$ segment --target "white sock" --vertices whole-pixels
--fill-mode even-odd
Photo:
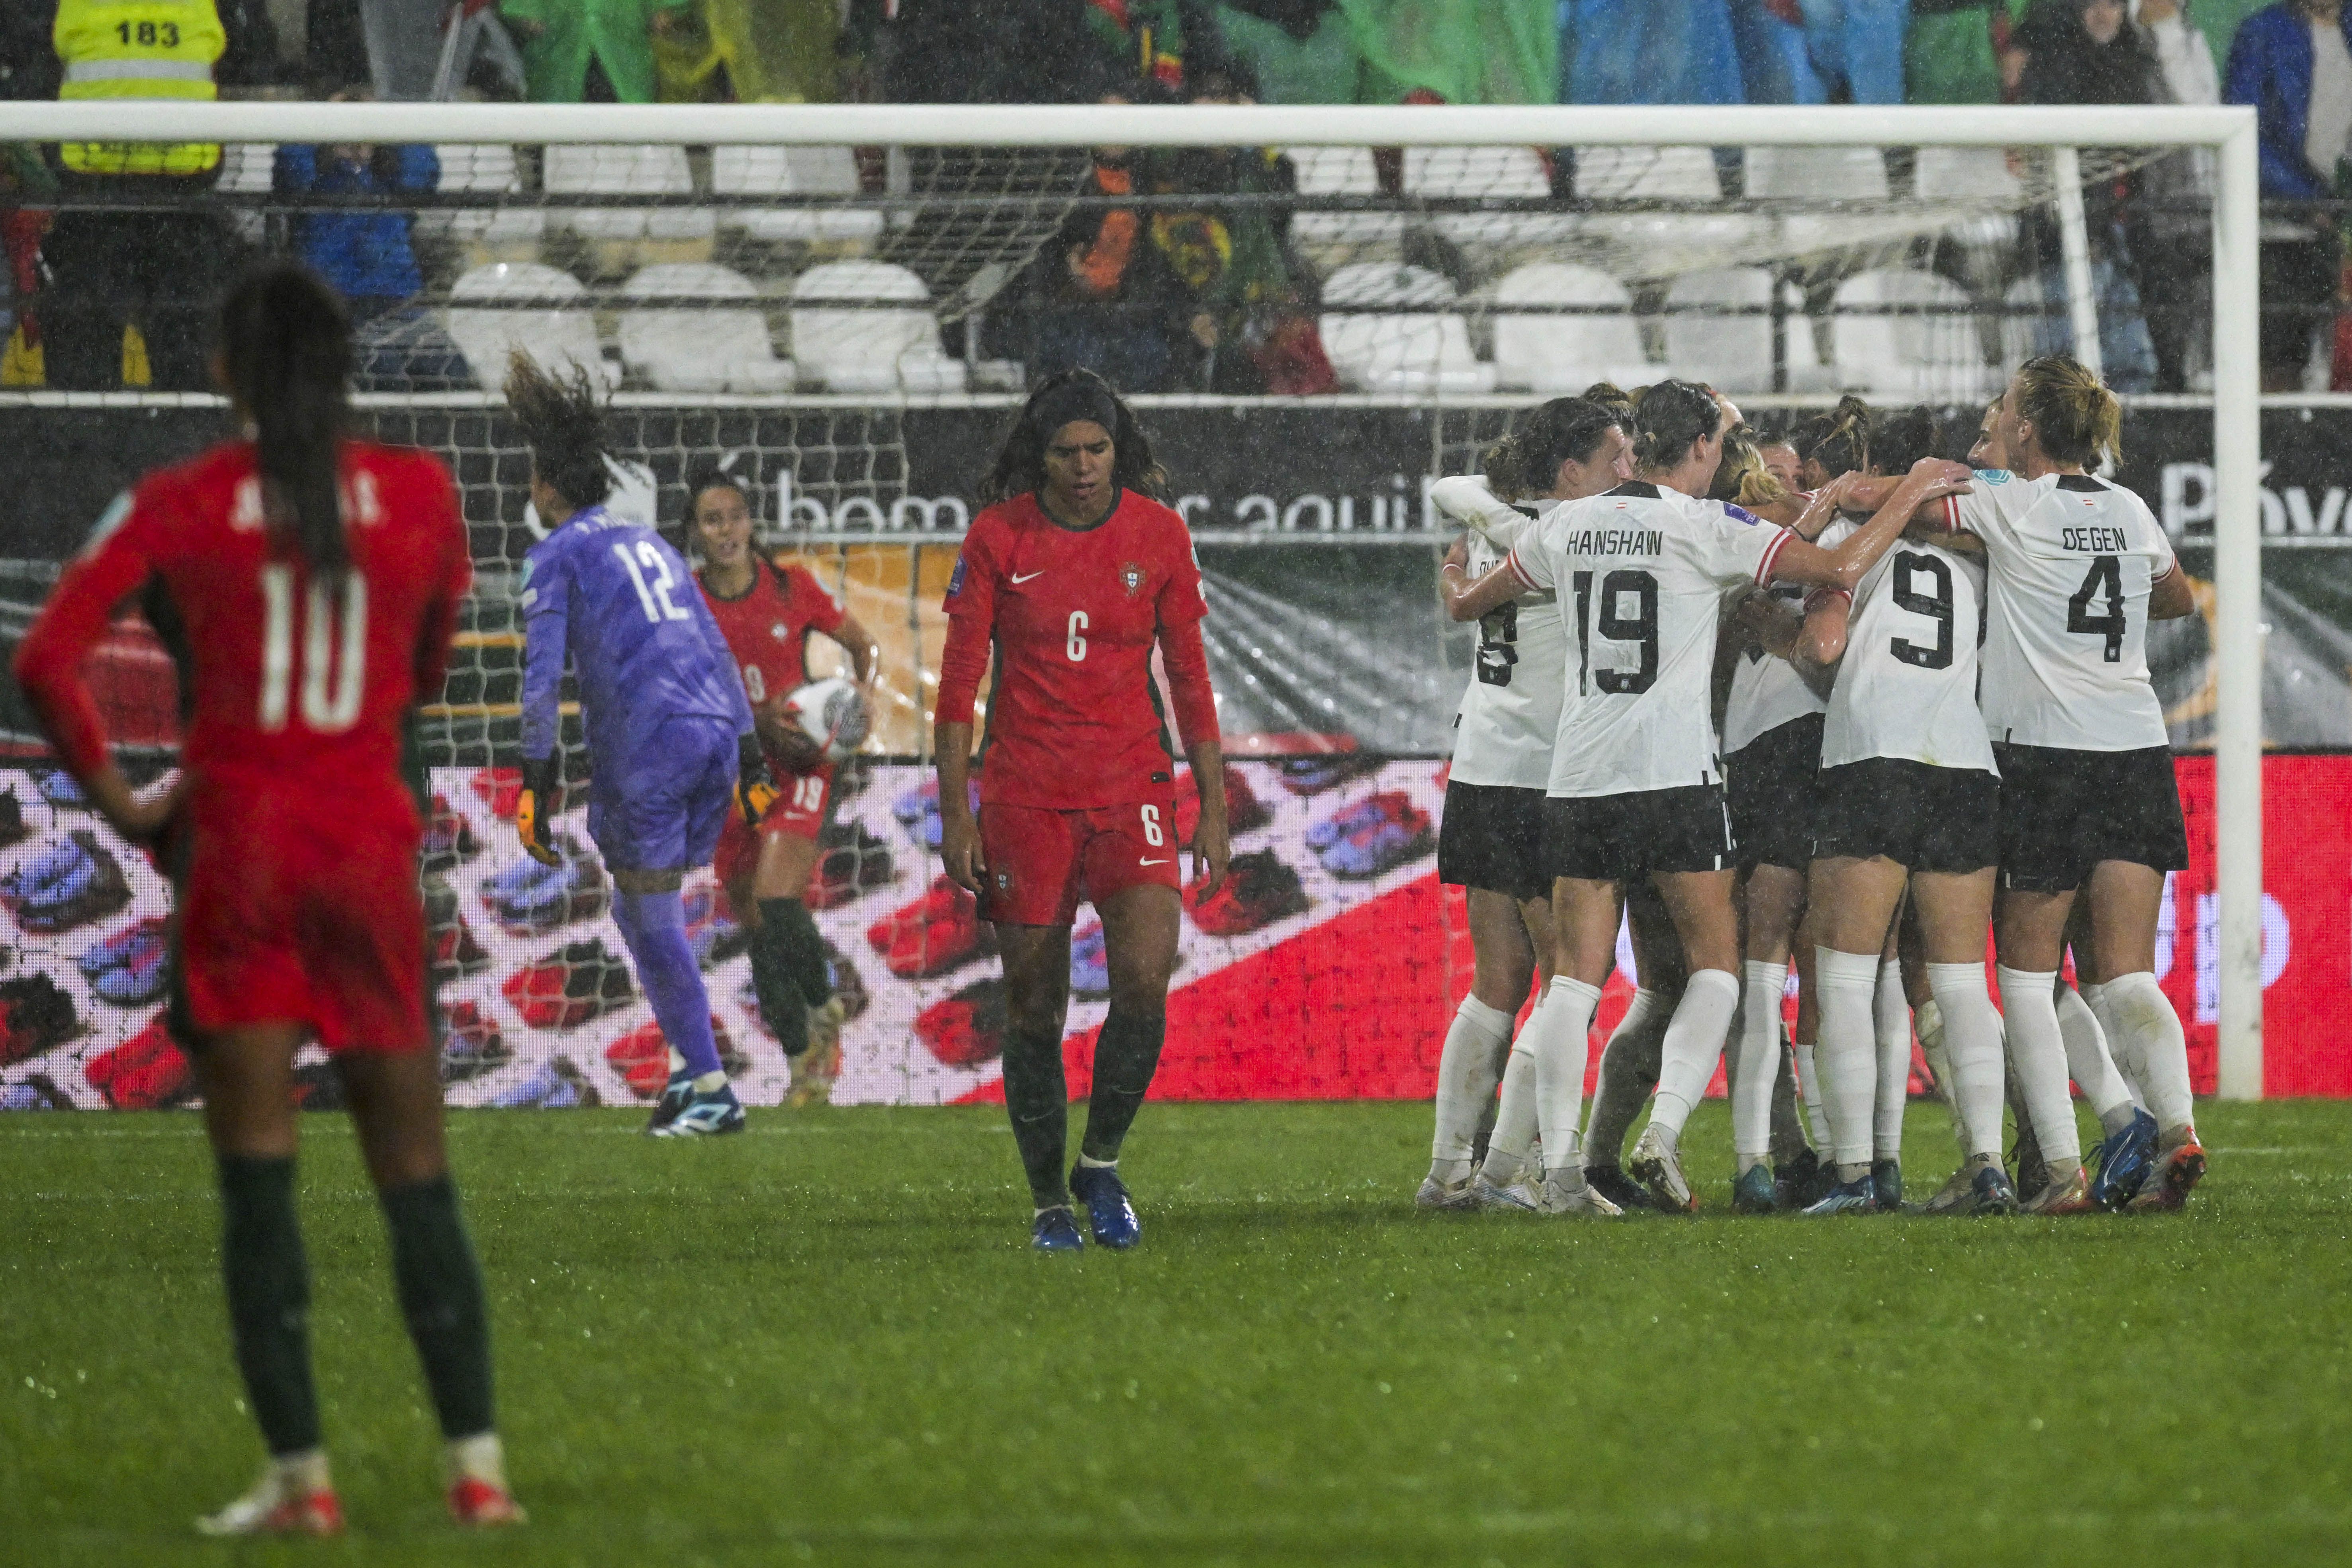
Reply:
[[[1849,953],[1817,945],[1815,974],[1820,989],[1820,1035],[1814,1057],[1822,1077],[1833,1159],[1845,1181],[1856,1166],[1866,1172],[1872,1158],[1876,1084],[1875,1041],[1873,1014],[1878,963],[1877,953]]]
[[[2105,1131],[2111,1133],[2129,1124],[2134,1115],[2130,1092],[2111,1058],[2101,1024],[2087,1003],[2074,988],[2064,987],[2056,994],[2055,1008],[2070,1075],[2099,1119]]]
[[[2005,1098],[2002,1025],[1987,990],[1982,963],[1927,963],[1926,973],[1941,1021],[1941,1047],[1949,1066],[1945,1080],[1964,1156],[1999,1159],[2001,1149]]]
[[[2143,1065],[2139,1062],[2132,1038],[2118,1027],[2103,985],[2083,985],[2078,990],[2099,1024],[2112,1060],[2138,1110],[2148,1110],[2149,1104]]]
[[[667,1063],[669,1073],[674,1077],[687,1067],[686,1058],[674,1047],[668,1047],[667,1051]]]
[[[327,1452],[322,1447],[314,1448],[272,1457],[269,1461],[269,1468],[283,1498],[303,1497],[333,1489]]]
[[[1509,1054],[1502,1079],[1496,1120],[1489,1139],[1482,1173],[1493,1184],[1507,1185],[1523,1174],[1538,1129],[1535,1063],[1528,1044],[1529,1036],[1541,1013],[1540,1007]]]
[[[1912,1018],[1898,961],[1882,961],[1874,1002],[1874,1022],[1876,1047],[1876,1071],[1874,1123],[1874,1159],[1900,1160],[1904,1114],[1906,1107],[1912,1053]]]
[[[1829,1152],[1832,1146],[1822,1089],[1819,1075],[1817,1047],[1815,1043],[1792,1041],[1791,1049],[1805,1113],[1813,1146],[1818,1152]]]
[[[1588,1161],[1611,1167],[1621,1163],[1626,1136],[1657,1080],[1663,1038],[1671,1016],[1656,992],[1640,988],[1605,1045],[1582,1148]]]
[[[1477,1124],[1488,1100],[1495,1095],[1502,1066],[1497,1055],[1509,1045],[1515,1016],[1486,1005],[1474,995],[1465,997],[1446,1035],[1439,1064],[1435,1101],[1435,1128],[1432,1149],[1433,1163],[1467,1163],[1474,1144]]]
[[[1117,1159],[1102,1160],[1080,1152],[1076,1163],[1079,1168],[1097,1169],[1117,1169]]]
[[[503,1490],[508,1489],[501,1441],[494,1431],[446,1442],[444,1452],[445,1479],[454,1480],[462,1477],[480,1480]]]
[[[2011,1068],[2015,1071],[2042,1152],[2055,1180],[2070,1173],[2067,1168],[2080,1164],[2081,1152],[2054,1000],[2055,972],[2024,972],[2001,964],[1996,967]]]
[[[1732,1053],[1731,1087],[1734,1150],[1743,1166],[1768,1154],[1770,1147],[1772,1099],[1777,1077],[1787,964],[1748,960],[1743,965],[1744,985],[1737,1042]]]
[[[729,1080],[723,1069],[699,1075],[693,1081],[693,1088],[697,1093],[706,1094],[714,1093],[726,1087]]]
[[[1663,1039],[1659,1080],[1650,1122],[1675,1141],[1713,1077],[1740,993],[1740,980],[1727,970],[1703,969],[1692,972]]]
[[[2183,1029],[2178,1016],[2153,973],[2143,971],[2112,979],[2103,988],[2105,1002],[2121,1035],[2131,1041],[2131,1052],[2140,1063],[2149,1108],[2168,1141],[2193,1126],[2193,1099]]]
[[[1599,989],[1562,974],[1554,977],[1544,1006],[1530,1022],[1527,1033],[1534,1037],[1528,1045],[1535,1062],[1537,1117],[1547,1168],[1563,1169],[1580,1163],[1579,1131],[1581,1121],[1589,1028],[1601,994]]]
[[[1915,1010],[1915,1026],[1922,1052],[1935,1081],[1937,1095],[1947,1107],[1950,1126],[1964,1160],[1969,1154],[1969,1142],[1959,1112],[1954,1073],[1939,1001],[1933,995]]]

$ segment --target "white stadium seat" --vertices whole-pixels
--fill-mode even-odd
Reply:
[[[1773,323],[1769,313],[1721,314],[1676,307],[1708,306],[1768,310],[1773,300],[1774,276],[1764,268],[1733,268],[1696,271],[1677,277],[1667,289],[1664,323],[1667,367],[1673,375],[1710,384],[1730,394],[1773,391]],[[1787,336],[1790,392],[1814,391],[1824,385],[1801,296],[1792,286],[1783,285],[1783,302],[1788,308]]]
[[[694,187],[685,147],[672,144],[551,145],[546,148],[542,180],[549,195],[575,195],[647,196],[691,196]],[[586,238],[606,240],[708,238],[715,230],[714,216],[708,207],[677,206],[644,207],[609,206],[562,212],[559,226]]]
[[[500,301],[581,299],[585,292],[578,280],[561,269],[537,263],[499,263],[468,270],[452,287],[446,330],[466,358],[478,383],[490,391],[503,385],[509,352],[520,347],[546,368],[560,372],[565,361],[585,367],[606,391],[617,384],[620,373],[604,358],[593,313],[586,306],[500,305]]]
[[[642,268],[622,289],[625,298],[648,303],[625,310],[619,318],[617,338],[623,361],[661,391],[693,393],[777,393],[793,389],[796,377],[793,363],[775,357],[753,286],[738,273],[709,263],[666,263]],[[657,308],[656,301],[682,297],[742,299],[743,309],[698,304]]]
[[[1552,315],[1497,311],[1493,317],[1496,382],[1504,386],[1555,395],[1576,393],[1599,379],[1631,387],[1651,380],[1652,369],[1643,354],[1631,292],[1617,279],[1589,267],[1542,262],[1517,268],[1501,279],[1495,291],[1495,302],[1508,305],[1570,305],[1611,307],[1614,313],[1566,313]]]
[[[449,234],[461,240],[491,244],[534,243],[543,235],[547,216],[542,207],[499,201],[483,209],[436,209],[420,211],[415,223],[416,232]],[[440,169],[438,190],[445,195],[478,195],[496,199],[520,196],[524,187],[518,163],[511,146],[494,144],[443,144],[435,148]]]
[[[1987,395],[1995,375],[1985,363],[1969,292],[1947,278],[1920,270],[1869,269],[1847,278],[1836,289],[1831,317],[1833,370],[1839,386],[1877,400],[1967,403]],[[1884,313],[1854,307],[1938,307],[1916,313]]]
[[[1783,247],[1789,253],[1800,255],[1831,249],[1851,242],[1855,229],[1850,218],[1835,209],[1850,204],[1885,204],[1890,195],[1885,163],[1876,147],[1749,147],[1745,153],[1746,191],[1748,199],[1818,205],[1822,212],[1789,212],[1780,218]]]
[[[952,393],[965,390],[967,364],[945,355],[927,288],[914,272],[892,264],[870,261],[839,261],[813,268],[794,280],[791,317],[794,361],[801,370],[815,376],[828,391],[842,393]],[[885,308],[866,301],[904,302],[900,308]],[[834,302],[847,308],[824,309]]]
[[[1714,155],[1705,147],[1596,147],[1577,149],[1574,188],[1580,200],[1597,202],[1654,202],[1670,205],[1657,211],[1598,212],[1582,215],[1581,233],[1608,244],[1622,261],[1644,277],[1670,277],[1696,268],[1722,264],[1751,247],[1769,228],[1769,219],[1724,207]]]
[[[1358,263],[1338,268],[1325,283],[1319,332],[1328,355],[1342,378],[1365,391],[1414,395],[1486,393],[1496,385],[1496,368],[1476,359],[1468,340],[1466,320],[1457,312],[1382,312],[1378,306],[1451,304],[1457,299],[1454,288],[1443,276],[1423,268],[1381,263]]]
[[[1342,261],[1353,247],[1398,243],[1404,231],[1403,215],[1394,212],[1299,211],[1292,217],[1291,238],[1303,248],[1318,255],[1337,254]],[[1370,149],[1360,147],[1296,147],[1286,150],[1296,173],[1297,192],[1303,196],[1370,197],[1379,195],[1376,165]]]
[[[1460,147],[1406,147],[1403,153],[1402,190],[1409,196],[1463,199],[1488,198],[1551,203],[1552,194],[1549,172],[1540,154],[1531,148],[1511,146]],[[1529,211],[1475,213],[1456,211],[1434,214],[1431,221],[1437,231],[1457,245],[1507,247],[1558,245],[1575,236],[1579,220],[1570,213]]]
[[[856,195],[861,188],[854,154],[848,146],[764,146],[719,145],[712,153],[712,191],[726,196]],[[755,240],[789,242],[872,242],[881,236],[884,215],[877,209],[817,205],[775,208],[732,206],[720,208],[720,226],[741,231]]]

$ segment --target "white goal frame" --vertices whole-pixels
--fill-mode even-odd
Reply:
[[[94,101],[0,103],[0,141],[317,142],[571,143],[625,142],[1081,147],[1097,145],[1964,145],[2054,148],[2062,174],[2079,147],[2208,147],[2217,152],[2212,319],[2217,710],[2215,721],[2220,1095],[2254,1100],[2263,1096],[2262,895],[2263,796],[2257,127],[2252,108],[1515,106],[1511,107],[777,105],[758,106],[220,103]],[[2070,242],[2066,258],[2078,325],[2087,315],[2087,266]],[[2074,182],[2061,179],[2061,207],[2080,206]]]

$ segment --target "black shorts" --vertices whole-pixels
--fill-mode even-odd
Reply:
[[[2057,893],[2078,889],[2100,861],[2116,860],[2143,865],[2158,871],[2186,870],[2189,862],[2173,758],[2168,746],[2121,752],[2091,752],[1996,744],[1995,754],[2001,773],[2000,849],[2000,882],[2005,889]]]
[[[1522,900],[1549,897],[1552,880],[1544,871],[1542,852],[1545,792],[1538,788],[1483,785],[1448,780],[1438,841],[1438,871],[1442,883],[1491,890]]]
[[[1820,773],[1822,834],[1814,845],[1817,858],[1886,858],[1916,872],[1966,874],[1994,867],[2000,853],[2000,780],[1990,772],[1933,766],[1906,759],[1874,758],[1824,769]]]
[[[1586,797],[1547,797],[1542,867],[1549,877],[1630,883],[1652,873],[1723,870],[1734,867],[1730,821],[1721,785],[1709,784]]]
[[[1798,717],[1754,738],[1746,747],[1724,759],[1727,792],[1736,845],[1737,864],[1745,871],[1767,864],[1801,871],[1810,865],[1818,827],[1818,775],[1825,715]]]

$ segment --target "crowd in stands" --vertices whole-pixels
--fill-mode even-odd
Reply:
[[[453,16],[470,29],[448,91],[554,102],[1670,102],[2150,104],[2253,103],[2261,114],[2265,383],[2275,391],[2301,388],[2316,331],[2336,321],[2344,258],[2335,200],[2352,127],[2352,27],[2334,0],[497,0],[467,9],[427,0],[156,0],[189,16],[166,83],[135,71],[107,80],[112,12],[89,0],[15,0],[0,11],[0,96],[400,96]],[[121,157],[120,144],[14,149],[0,163],[0,227],[12,329],[0,384],[177,388],[202,383],[194,324],[242,247],[289,245],[352,297],[388,383],[463,377],[462,361],[415,303],[436,290],[397,202],[443,183],[432,148],[278,147],[257,184],[216,147]],[[1103,149],[1082,175],[1085,203],[1000,292],[961,352],[1043,373],[1086,363],[1132,390],[1318,393],[1339,384],[1316,334],[1319,268],[1294,246],[1283,195],[1298,173],[1280,152]],[[2209,309],[2210,158],[2184,152],[2085,187],[2104,363],[2118,389],[2178,391],[2195,385]],[[1921,257],[1985,297],[2061,297],[2060,235],[2047,209],[2028,209],[1990,270]],[[225,187],[304,198],[265,227],[190,204],[104,208],[108,194],[201,192]],[[1546,153],[1547,195],[1577,200],[1576,159]],[[1740,195],[1738,157],[1717,156],[1722,195]],[[404,61],[385,58],[383,38],[415,31]],[[1399,190],[1394,154],[1378,164],[1378,190]],[[2352,332],[2333,384],[2352,385]],[[857,187],[877,189],[878,169],[859,162]]]

